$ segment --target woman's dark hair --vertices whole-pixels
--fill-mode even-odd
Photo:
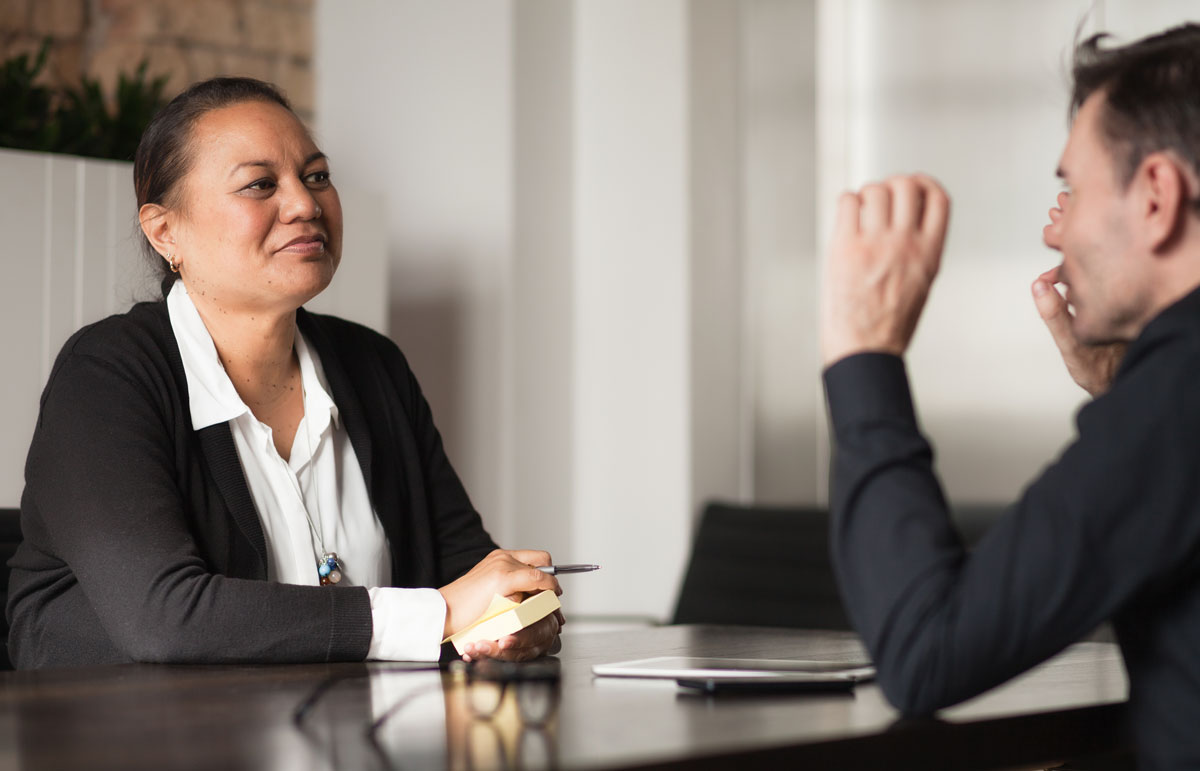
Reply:
[[[136,199],[138,208],[148,203],[171,205],[175,203],[172,199],[180,181],[188,172],[192,158],[190,145],[193,127],[199,118],[210,111],[248,101],[263,101],[277,103],[292,112],[292,107],[284,95],[273,85],[256,79],[241,77],[219,77],[195,83],[177,96],[155,115],[143,133],[135,154],[133,174]],[[177,277],[141,232],[142,248],[162,273],[165,288]]]
[[[1171,151],[1196,174],[1200,177],[1200,25],[1188,23],[1120,47],[1102,48],[1100,44],[1108,37],[1105,33],[1092,36],[1075,47],[1073,67],[1072,119],[1089,96],[1100,91],[1105,95],[1104,110],[1100,119],[1101,130],[1116,164],[1121,185],[1128,185],[1141,162],[1150,152]]]

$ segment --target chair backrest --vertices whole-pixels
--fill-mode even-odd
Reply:
[[[829,629],[851,629],[839,595],[829,550],[829,511],[820,508],[744,506],[715,502],[706,505],[696,536],[672,623],[705,623]],[[1004,511],[1003,507],[981,504],[956,507],[952,517],[967,546],[973,546]]]
[[[694,542],[690,561],[681,590],[672,623],[706,623],[829,629],[851,629],[839,596],[829,554],[829,515],[824,509],[792,507],[746,507],[716,502],[706,505]]]
[[[15,552],[22,539],[20,527],[20,509],[0,509],[0,644],[0,670],[7,670],[12,668],[7,649],[8,625],[4,610],[6,605],[10,572],[7,563]]]

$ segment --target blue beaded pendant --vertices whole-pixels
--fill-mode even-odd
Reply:
[[[331,585],[339,583],[343,576],[343,566],[341,560],[335,552],[326,552],[321,558],[317,566],[320,583],[320,585]]]

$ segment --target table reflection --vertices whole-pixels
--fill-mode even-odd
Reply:
[[[475,770],[494,769],[545,769],[557,766],[556,730],[561,691],[560,666],[556,658],[524,665],[505,665],[493,661],[467,667],[455,667],[450,674],[446,691],[447,741],[450,768]]]

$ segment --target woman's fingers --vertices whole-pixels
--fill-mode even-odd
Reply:
[[[528,565],[539,566],[548,566],[552,564],[552,559],[549,552],[541,550],[513,550],[506,552],[518,561]]]
[[[555,649],[559,634],[560,624],[557,614],[551,614],[526,628],[495,641],[480,641],[468,645],[464,652],[463,658],[468,661],[489,657],[509,661],[525,661],[545,655]]]
[[[561,594],[561,588],[556,578],[533,567],[522,563],[517,563],[504,570],[498,577],[498,585],[494,593],[506,596],[518,593],[527,594],[532,594],[547,590],[552,590],[557,594]]]
[[[552,564],[549,552],[534,550],[522,550],[508,551],[496,549],[490,553],[463,576],[439,589],[448,607],[443,636],[449,636],[476,620],[489,606],[494,596],[510,597],[518,601],[528,595],[550,590],[560,595],[562,591],[556,578],[540,570],[535,566]]]

